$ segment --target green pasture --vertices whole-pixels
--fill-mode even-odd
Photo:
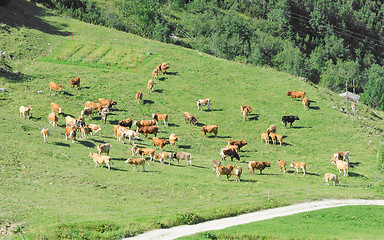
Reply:
[[[332,208],[297,214],[289,216],[276,218],[227,228],[222,230],[206,232],[180,238],[184,240],[221,239],[242,239],[246,240],[259,239],[382,239],[384,234],[384,220],[384,208],[381,206],[343,206],[345,207]]]
[[[358,119],[354,118],[332,108],[345,106],[345,100],[329,90],[308,84],[297,77],[270,69],[245,65],[220,59],[192,50],[143,39],[130,34],[84,23],[42,11],[38,18],[58,31],[53,33],[31,28],[1,28],[0,44],[19,57],[7,62],[21,75],[0,75],[0,85],[9,91],[0,96],[0,130],[1,134],[0,155],[0,188],[1,196],[0,227],[13,226],[8,232],[17,232],[8,238],[19,238],[20,234],[32,239],[116,239],[137,234],[152,229],[192,223],[305,201],[323,198],[383,198],[382,173],[377,166],[378,137],[381,137],[383,113],[358,104]],[[130,118],[135,120],[151,119],[151,113],[165,113],[169,115],[169,127],[160,123],[158,137],[167,139],[172,132],[181,137],[176,148],[165,146],[164,151],[184,151],[192,154],[192,166],[186,167],[184,162],[161,165],[157,160],[146,167],[147,172],[134,172],[124,161],[131,156],[129,143],[122,144],[113,138],[113,127],[119,120]],[[118,104],[111,112],[106,125],[102,124],[100,116],[96,115],[85,123],[101,124],[101,131],[96,135],[83,140],[78,134],[77,142],[66,141],[64,136],[65,116],[78,117],[86,101],[96,102],[99,97],[116,100]],[[226,181],[225,176],[219,182],[210,167],[211,160],[220,160],[219,152],[229,139],[248,141],[240,152],[241,160],[233,163],[243,167],[242,182]],[[329,163],[333,152],[350,150],[350,177],[340,176],[343,187],[327,186],[322,179],[325,172],[337,173],[335,166]],[[88,156],[90,151],[96,152],[96,146],[101,143],[111,143],[112,170],[102,167],[96,168]],[[277,125],[277,133],[284,135],[283,146],[266,145],[260,142],[260,134],[273,124]],[[277,159],[289,162],[302,161],[308,163],[307,175],[296,174],[292,168],[284,175],[278,172]],[[103,59],[117,60],[124,67],[142,58],[147,52],[155,53],[155,58],[147,59],[137,72],[123,67],[104,67]],[[167,75],[159,75],[152,93],[147,93],[147,83],[155,66],[165,61],[171,66]],[[286,92],[291,90],[304,90],[311,101],[311,110],[305,111],[300,101],[291,101]],[[47,122],[51,102],[59,103],[64,112],[59,117],[59,126],[54,128]],[[271,168],[264,170],[263,175],[251,175],[247,169],[248,161],[271,161]],[[60,57],[75,55],[86,57],[91,55],[98,59],[98,68],[86,63],[73,64]],[[218,137],[203,137],[199,127],[216,123],[219,127]],[[198,111],[194,99],[211,98],[213,111]],[[294,123],[292,128],[284,128],[280,122],[283,115],[299,115],[300,120]],[[189,112],[195,115],[200,124],[195,126],[184,123],[183,112]],[[243,121],[239,106],[244,104],[252,106],[250,120]],[[28,119],[19,118],[19,108],[32,104],[32,116]],[[62,85],[64,90],[57,94],[49,91],[48,83],[52,81]],[[81,90],[70,89],[69,80],[75,77],[81,77]],[[152,147],[151,134],[147,140],[143,137],[135,142],[141,147]],[[40,132],[42,128],[50,128],[49,144],[44,143]],[[144,92],[144,104],[138,105],[135,99],[136,91]],[[127,51],[127,38],[131,45]],[[41,51],[45,54],[41,62]],[[232,163],[228,160],[223,165]]]

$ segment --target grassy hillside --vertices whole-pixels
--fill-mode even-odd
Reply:
[[[200,221],[319,198],[382,198],[382,174],[375,163],[378,145],[376,132],[381,135],[383,112],[374,112],[359,104],[359,120],[346,116],[332,107],[343,107],[344,101],[336,94],[325,89],[317,88],[290,75],[267,68],[258,68],[220,59],[195,51],[140,38],[136,36],[54,15],[36,7],[35,21],[41,21],[55,31],[19,26],[14,28],[2,23],[0,43],[8,53],[15,55],[14,60],[5,59],[13,70],[22,74],[0,74],[0,86],[9,90],[0,96],[0,130],[1,134],[0,189],[3,208],[0,212],[0,226],[3,231],[21,231],[30,239],[78,238],[83,239],[108,239],[134,235],[150,229]],[[164,151],[183,151],[191,153],[193,166],[186,167],[184,162],[162,165],[157,161],[146,167],[147,172],[132,172],[132,167],[123,162],[130,156],[131,145],[117,142],[113,137],[113,125],[124,118],[151,119],[151,113],[168,113],[170,125],[166,127],[160,122],[158,137],[167,138],[173,131],[181,138],[176,149],[166,146]],[[102,129],[97,135],[84,140],[79,137],[75,144],[64,138],[65,115],[78,117],[86,101],[97,101],[99,97],[116,100],[119,104],[111,112],[107,124],[102,124],[99,115],[86,122],[100,124]],[[132,51],[131,63],[138,61],[138,71],[131,68],[98,65],[52,58],[71,48],[72,44],[89,49],[83,53],[95,53],[91,49],[112,49],[120,56]],[[245,140],[249,143],[240,151],[241,161],[234,163],[243,167],[242,183],[235,183],[234,179],[217,181],[210,167],[211,160],[220,160],[219,152],[229,139]],[[350,150],[351,168],[349,177],[340,176],[343,188],[324,185],[322,178],[325,172],[338,173],[330,161],[332,152]],[[90,151],[95,152],[97,144],[111,142],[112,170],[108,171],[105,167],[96,168],[88,156]],[[288,162],[303,161],[308,164],[308,175],[296,175],[291,168],[285,176],[279,173],[277,165],[278,158]],[[277,125],[277,133],[285,135],[283,147],[260,143],[260,134],[272,124]],[[171,67],[168,74],[156,80],[155,93],[147,93],[146,86],[156,65],[166,61]],[[285,93],[291,90],[305,90],[311,101],[311,110],[305,111],[300,101],[294,102]],[[47,121],[51,101],[62,105],[63,114],[59,116],[59,127],[53,128]],[[266,169],[263,175],[251,175],[247,169],[248,161],[271,161],[271,168]],[[218,138],[204,137],[200,130],[202,124],[217,124],[219,128]],[[195,99],[211,98],[213,111],[196,111]],[[299,115],[300,119],[292,128],[283,128],[280,122],[282,115]],[[185,111],[193,113],[200,122],[200,126],[192,126],[184,123],[183,115]],[[252,105],[251,120],[243,121],[239,108],[243,104]],[[26,120],[19,117],[20,105],[32,105],[32,117]],[[63,85],[64,91],[53,96],[47,84],[52,81]],[[69,79],[80,76],[83,85],[80,90],[70,90]],[[51,133],[48,145],[44,143],[40,131],[47,126]],[[144,104],[138,106],[134,96],[137,91],[144,91]],[[152,147],[151,135],[147,141],[144,137],[136,143],[141,147]],[[155,53],[150,60],[146,56],[147,52]],[[116,61],[124,62],[127,58],[121,57]],[[26,10],[34,5],[26,5]]]

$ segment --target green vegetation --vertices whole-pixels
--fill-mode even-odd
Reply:
[[[344,207],[332,208],[297,214],[289,216],[276,218],[228,228],[223,230],[206,232],[197,234],[190,236],[179,238],[184,240],[203,239],[243,239],[247,240],[260,239],[382,239],[384,232],[383,228],[384,208],[381,206],[346,206]]]
[[[377,168],[376,159],[378,145],[377,136],[382,136],[384,113],[359,104],[357,120],[332,108],[345,106],[345,100],[328,89],[315,86],[289,74],[266,67],[255,67],[218,58],[196,51],[141,38],[134,35],[56,15],[27,2],[18,0],[10,2],[7,8],[23,16],[15,27],[0,17],[0,44],[14,59],[2,58],[2,66],[9,66],[0,76],[0,85],[9,91],[0,96],[0,129],[2,141],[0,147],[0,187],[2,206],[0,213],[0,229],[5,229],[7,225],[15,226],[12,231],[32,239],[116,239],[137,234],[147,230],[212,219],[314,199],[327,198],[383,198],[382,172]],[[167,138],[173,131],[181,138],[176,149],[166,146],[164,151],[183,151],[191,153],[193,166],[186,167],[184,162],[173,161],[171,166],[156,161],[146,166],[147,172],[132,172],[132,167],[123,162],[129,157],[131,144],[118,143],[113,137],[113,125],[123,118],[149,119],[154,112],[168,114],[170,124],[167,128],[160,123],[158,137]],[[64,135],[65,115],[78,117],[86,101],[96,101],[101,97],[115,100],[119,103],[108,118],[107,124],[102,124],[99,116],[88,119],[87,123],[100,124],[102,129],[97,135],[84,140],[78,136],[77,142],[66,141]],[[243,167],[242,183],[235,183],[234,179],[217,181],[210,167],[210,161],[220,159],[219,152],[229,139],[239,140],[244,139],[249,143],[240,151],[241,161],[234,163]],[[340,176],[343,188],[324,185],[322,178],[325,172],[338,172],[330,162],[332,152],[350,150],[351,172],[349,177]],[[111,142],[112,170],[108,171],[104,166],[96,168],[88,156],[90,151],[95,152],[97,144]],[[194,114],[201,124],[219,124],[218,138],[203,137],[199,127],[184,123],[183,115],[185,111]],[[138,72],[122,67],[105,67],[101,59],[115,56],[121,63],[129,64],[144,57],[148,51],[157,54],[153,59],[146,58]],[[308,175],[296,175],[291,168],[286,175],[280,174],[276,165],[279,158],[288,162],[305,161],[308,165]],[[285,136],[283,147],[260,143],[260,134],[272,124],[276,124],[278,133]],[[167,62],[171,67],[168,74],[159,76],[152,94],[147,93],[147,83],[156,64]],[[98,68],[86,63],[69,62],[64,59],[49,60],[55,56],[78,55],[99,55]],[[312,101],[310,110],[304,111],[302,103],[293,101],[285,93],[290,90],[304,90]],[[247,170],[247,163],[254,160],[270,161],[272,166],[264,171],[263,175],[251,175]],[[47,119],[52,101],[60,104],[64,114],[59,116],[59,126],[55,128],[49,125]],[[196,111],[194,100],[209,97],[212,101],[212,111]],[[280,122],[282,115],[299,115],[301,120],[294,123],[294,127],[285,129]],[[243,121],[238,107],[243,104],[252,106],[251,120]],[[26,120],[19,118],[19,108],[32,104],[32,116]],[[63,93],[52,95],[47,84],[52,81],[64,86]],[[81,77],[81,90],[70,89],[69,80],[75,77]],[[40,131],[47,126],[50,131],[49,144],[44,143]],[[138,105],[134,97],[137,91],[144,91],[144,104]],[[150,138],[136,141],[140,147],[153,147]],[[9,238],[19,238],[18,234]]]

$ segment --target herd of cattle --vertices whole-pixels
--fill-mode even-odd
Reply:
[[[162,151],[164,146],[168,144],[175,147],[177,142],[180,138],[173,132],[168,139],[162,139],[157,137],[159,121],[163,121],[164,125],[168,127],[168,114],[153,113],[152,116],[153,120],[144,120],[134,121],[130,118],[121,120],[114,127],[113,135],[120,142],[124,143],[124,139],[128,138],[130,144],[132,141],[132,157],[125,162],[133,165],[133,170],[137,172],[137,166],[141,164],[145,172],[145,162],[149,165],[152,160],[157,159],[162,163],[167,159],[170,165],[172,160],[186,160],[186,164],[192,165],[192,158],[190,153],[182,152],[162,152],[155,155],[155,151],[158,145]],[[107,99],[99,98],[97,103],[88,101],[85,104],[85,108],[81,111],[80,116],[76,119],[70,116],[66,116],[66,128],[63,130],[67,141],[70,137],[75,143],[77,132],[80,132],[83,139],[87,139],[89,135],[96,135],[101,129],[101,125],[91,124],[85,124],[85,119],[91,118],[95,111],[101,115],[102,122],[106,123],[107,117],[111,108],[118,104],[116,101]],[[235,176],[235,181],[240,181],[242,172],[242,167],[231,164],[227,166],[221,166],[222,161],[226,161],[226,157],[234,158],[240,160],[239,150],[248,143],[244,140],[238,141],[229,140],[226,147],[220,150],[221,161],[212,160],[211,165],[219,180],[221,175],[226,175],[228,180],[233,173]],[[110,171],[111,159],[109,155],[111,143],[97,145],[97,153],[90,152],[89,155],[95,163],[95,167],[102,164],[107,166]],[[332,163],[335,164],[340,174],[343,169],[344,175],[348,177],[349,163],[349,151],[333,153],[332,159]],[[266,131],[261,134],[261,142],[276,144],[278,140],[281,147],[283,143],[283,136],[276,133],[276,125],[271,125]],[[51,112],[48,116],[48,122],[56,128],[58,120],[58,115],[62,113],[62,109],[58,103],[51,102]],[[301,98],[305,110],[309,109],[310,102],[303,91],[291,91],[286,94],[291,97],[291,100]],[[153,134],[152,142],[154,148],[138,148],[134,141],[136,139],[140,139],[140,133],[147,139],[149,134]],[[255,168],[259,170],[261,175],[264,169],[271,166],[269,162],[259,161],[252,161],[248,163],[249,170],[253,175]],[[216,138],[218,132],[218,125],[206,125],[201,127],[201,131],[205,138],[207,133],[213,133]],[[154,79],[158,78],[159,73],[165,74],[170,66],[165,63],[156,66],[152,73]],[[286,127],[289,122],[291,127],[296,120],[301,120],[298,116],[289,115],[282,117],[282,124]],[[197,110],[203,110],[203,106],[207,106],[209,112],[211,103],[211,99],[201,99],[194,102],[197,104]],[[195,116],[187,112],[184,112],[184,119],[186,123],[197,125],[198,121]],[[292,162],[290,166],[296,169],[297,174],[301,168],[305,176],[306,172],[306,163],[302,162]],[[324,176],[325,182],[333,181],[334,185],[341,184],[335,174],[327,173]],[[252,111],[251,106],[245,105],[241,105],[241,113],[245,121]],[[20,117],[27,118],[32,110],[31,106],[20,106]],[[51,81],[49,84],[50,91],[58,92],[62,90],[62,86]],[[70,85],[72,89],[76,87],[80,89],[80,78],[75,78],[70,80]],[[286,170],[286,162],[279,158],[278,163],[279,170],[285,174]],[[49,133],[49,129],[45,128],[41,131],[45,142],[48,142]],[[140,105],[144,94],[140,91],[136,93],[136,100]],[[147,85],[149,93],[153,91],[154,81],[152,78]],[[140,155],[142,158],[132,158],[136,155]],[[150,160],[146,161],[145,156],[149,156]],[[131,130],[132,126],[136,126],[136,130]]]

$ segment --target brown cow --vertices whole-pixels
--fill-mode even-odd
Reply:
[[[138,132],[144,135],[146,138],[147,139],[148,134],[154,134],[156,138],[157,134],[157,133],[159,129],[157,126],[144,126],[146,127],[142,127],[138,128],[138,129],[137,133]]]
[[[76,84],[78,90],[80,87],[80,78],[76,77],[78,78],[71,79],[70,81],[70,85],[72,89],[73,89]]]
[[[292,101],[294,97],[295,99],[296,102],[296,98],[304,98],[305,94],[305,92],[303,91],[288,91],[286,95],[291,97],[291,101]]]
[[[254,171],[254,169],[258,169],[260,170],[260,174],[262,174],[262,172],[266,167],[270,167],[270,163],[269,162],[259,161],[251,161],[250,163],[249,161],[248,167],[251,173],[255,174]]]
[[[162,139],[155,137],[153,137],[152,140],[154,149],[156,149],[157,146],[160,146],[161,150],[163,150],[163,147],[168,144],[169,144],[169,140],[167,139]]]
[[[80,128],[80,131],[82,135],[83,140],[84,139],[88,138],[89,134],[92,133],[92,129],[87,125],[83,126],[85,127]]]
[[[166,63],[162,63],[160,67],[160,69],[163,75],[164,73],[166,76],[166,71],[171,67]]]
[[[278,160],[278,164],[280,172],[282,172],[283,169],[284,173],[283,171],[284,175],[286,171],[286,162],[280,159]]]
[[[239,151],[243,146],[247,145],[247,142],[244,140],[232,141],[234,140],[229,140],[228,142],[228,146],[233,145],[238,146]]]
[[[143,167],[143,172],[145,172],[145,159],[143,158],[131,158],[133,159],[128,159],[124,162],[127,163],[128,163],[132,165],[133,166],[133,170],[134,172],[136,171],[137,173],[137,167],[138,165],[142,165]]]
[[[136,93],[136,99],[139,105],[140,105],[141,102],[143,98],[143,93],[140,91]]]
[[[231,157],[231,161],[233,161],[233,158],[235,158],[240,161],[240,157],[238,153],[234,149],[230,148],[222,148],[220,152],[220,156],[223,158],[221,159],[226,161],[226,157],[229,156]]]
[[[137,148],[136,146],[136,151],[133,156],[137,154],[141,155],[143,159],[145,155],[149,155],[150,157],[150,161],[154,161],[153,160],[155,156],[155,150],[153,149],[147,148],[143,148],[137,149]],[[134,149],[134,147],[131,148]]]
[[[150,81],[149,79],[147,86],[148,90],[148,94],[149,93],[153,91],[154,84],[154,81],[152,79]]]
[[[111,100],[100,98],[98,100],[99,105],[100,103],[102,108],[106,108],[110,109],[114,106],[118,104],[117,103],[115,100]]]
[[[131,125],[136,126],[137,126],[137,128],[148,126],[152,126],[156,125],[156,121],[154,120],[138,120],[140,121],[136,121]]]
[[[198,123],[198,122],[194,115],[191,114],[187,112],[184,112],[184,119],[186,124],[188,120],[190,123],[190,124],[197,125]]]
[[[234,172],[236,179],[235,181],[237,182],[238,180],[240,183],[241,179],[240,180],[242,172],[242,168],[243,167],[239,166],[235,168]]]
[[[152,114],[152,118],[156,121],[156,124],[158,124],[158,121],[163,120],[164,124],[164,125],[168,126],[168,116],[167,114],[163,114],[155,113],[156,114]]]
[[[65,136],[67,141],[69,136],[70,137],[72,138],[72,142],[75,142],[76,138],[76,131],[70,126],[66,126],[65,129]]]
[[[294,167],[296,170],[298,175],[298,172],[300,168],[304,170],[303,171],[304,175],[306,175],[306,164],[303,162],[295,162],[291,163],[290,167]]]
[[[158,77],[158,70],[160,69],[156,68],[155,68],[152,73],[152,77],[155,79],[159,78]]]
[[[252,108],[248,105],[242,105],[241,108],[241,112],[242,114],[244,109],[248,109],[248,113],[251,113],[252,112]]]
[[[221,175],[225,175],[227,176],[227,180],[229,180],[229,178],[231,175],[232,171],[234,168],[234,164],[230,164],[230,165],[226,167],[222,166],[218,166],[217,169],[216,173],[218,181],[219,180],[220,180]]]
[[[265,141],[266,144],[269,144],[269,135],[265,132],[264,131],[261,135],[261,142]]]
[[[102,107],[100,103],[96,103],[88,101],[85,103],[85,107],[88,108],[92,109],[93,110],[98,110],[99,113],[103,112],[102,111]]]
[[[216,125],[205,125],[207,126],[202,126],[201,131],[204,135],[204,137],[206,137],[206,133],[214,133],[216,138],[217,136],[218,130],[218,126]]]
[[[53,82],[51,82],[49,83],[50,91],[54,90],[55,92],[56,93],[63,88],[62,87],[62,86]]]
[[[52,123],[52,126],[57,126],[58,118],[58,116],[53,112],[51,112],[48,117],[48,120],[51,125]]]
[[[62,109],[59,104],[52,102],[51,105],[51,110],[52,112],[56,111],[56,113],[62,113]]]
[[[126,127],[131,128],[133,121],[131,118],[127,118],[129,119],[125,119],[118,122],[119,125],[122,126]]]
[[[281,135],[276,134],[272,132],[271,131],[270,136],[273,142],[273,145],[276,145],[276,141],[279,141],[280,145],[281,146],[282,146],[282,142],[283,136]]]

